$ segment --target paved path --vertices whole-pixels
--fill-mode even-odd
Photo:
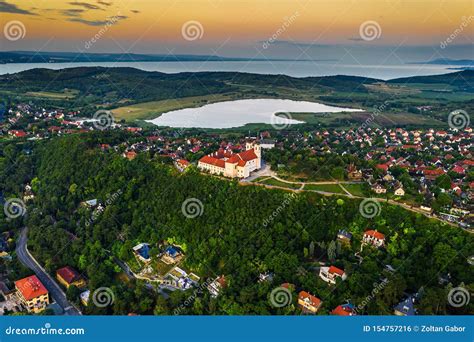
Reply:
[[[21,230],[19,239],[17,243],[16,252],[19,259],[22,264],[33,271],[49,292],[50,295],[64,311],[65,315],[81,315],[80,311],[76,308],[68,301],[64,292],[52,277],[47,273],[30,253],[27,248],[27,229],[26,227]]]
[[[322,184],[320,183],[303,183],[303,186],[297,189],[295,189],[279,186],[257,183],[251,183],[251,184],[268,188],[282,189],[283,190],[298,192],[304,191],[313,192],[326,196],[342,196],[355,199],[365,199],[370,197],[354,196],[341,185],[341,182],[325,182],[325,184],[337,184],[347,193],[335,193],[323,191],[313,190],[305,190],[304,187],[305,184]],[[372,197],[370,198],[378,202],[386,202],[392,205],[400,206],[407,210],[417,213],[421,214],[429,218],[437,220],[443,223],[454,227],[458,227],[458,225],[454,223],[443,220],[438,217],[434,216],[419,208],[410,206],[410,205],[392,200],[388,200],[383,198]],[[283,182],[291,184],[300,184],[302,183],[295,182],[285,181],[276,177],[273,177]],[[462,228],[460,228],[469,233],[474,234],[474,231]],[[343,182],[346,184],[355,183],[353,182]]]

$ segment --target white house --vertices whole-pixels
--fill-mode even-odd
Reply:
[[[372,245],[378,248],[384,246],[385,244],[385,235],[381,233],[376,230],[369,230],[364,233],[363,237],[363,241],[364,243]]]
[[[336,284],[336,279],[346,280],[347,276],[345,272],[337,267],[333,266],[329,266],[331,267],[321,267],[320,270],[319,275],[321,279],[330,284]]]

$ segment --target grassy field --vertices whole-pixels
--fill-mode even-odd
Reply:
[[[302,121],[311,124],[321,124],[330,125],[336,123],[346,122],[348,124],[362,124],[365,122],[374,122],[379,125],[383,126],[402,125],[406,125],[413,124],[429,126],[442,124],[441,122],[432,118],[425,116],[409,113],[401,113],[385,115],[379,114],[378,116],[368,112],[343,112],[341,113],[291,113],[292,119]]]
[[[234,95],[232,94],[218,94],[216,95],[200,96],[166,100],[141,103],[117,108],[112,110],[114,115],[117,120],[125,119],[127,121],[132,121],[138,119],[153,119],[159,117],[162,113],[179,109],[197,107],[203,106],[207,104],[224,101],[232,100]]]
[[[348,190],[352,195],[357,196],[361,196],[361,197],[365,196],[363,192],[363,185],[361,184],[343,184],[344,188]]]
[[[28,92],[24,95],[35,97],[51,99],[56,99],[60,100],[67,99],[71,99],[75,97],[79,92],[75,90],[67,89],[66,89],[62,92]]]
[[[260,183],[262,184],[274,186],[277,186],[290,189],[299,189],[301,186],[301,184],[293,184],[282,182],[278,180],[273,178],[270,178]]]
[[[306,184],[303,190],[320,191],[327,192],[344,194],[345,193],[342,189],[338,184]]]

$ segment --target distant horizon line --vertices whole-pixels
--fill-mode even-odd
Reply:
[[[179,62],[191,61],[201,61],[205,58],[209,59],[214,62],[223,61],[271,61],[306,62],[340,62],[340,60],[332,58],[318,59],[305,59],[283,58],[262,58],[225,56],[217,55],[195,54],[171,54],[149,53],[145,53],[97,52],[83,52],[61,51],[43,51],[19,50],[0,50],[0,54],[20,54],[36,56],[48,56],[52,57],[64,55],[64,57],[78,55],[89,56],[114,57],[129,56],[130,59],[122,62],[134,62],[133,57],[139,57],[162,58],[162,62],[169,62],[176,58]],[[474,64],[474,59],[459,58],[459,59],[442,57],[425,61],[418,61],[406,62],[403,64],[429,64],[438,61],[451,62],[455,63],[466,62],[466,64]],[[30,64],[53,63],[84,63],[84,60],[71,60],[67,61],[55,60],[56,61],[32,62],[25,62]],[[5,62],[0,59],[0,64],[16,64],[19,62]],[[91,60],[90,63],[107,62],[105,61]],[[187,60],[179,60],[179,58],[190,58]],[[136,60],[136,62],[143,62],[143,60]],[[152,62],[157,60],[149,60]],[[191,58],[197,58],[193,60]],[[114,62],[120,62],[116,60]]]

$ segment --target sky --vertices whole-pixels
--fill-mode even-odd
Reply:
[[[0,51],[22,50],[37,51],[111,52],[171,54],[198,54],[243,57],[266,58],[322,59],[355,59],[368,61],[383,58],[393,62],[399,59],[406,61],[441,58],[474,58],[474,1],[470,0],[173,0],[0,0],[0,23],[3,33],[0,43]]]

